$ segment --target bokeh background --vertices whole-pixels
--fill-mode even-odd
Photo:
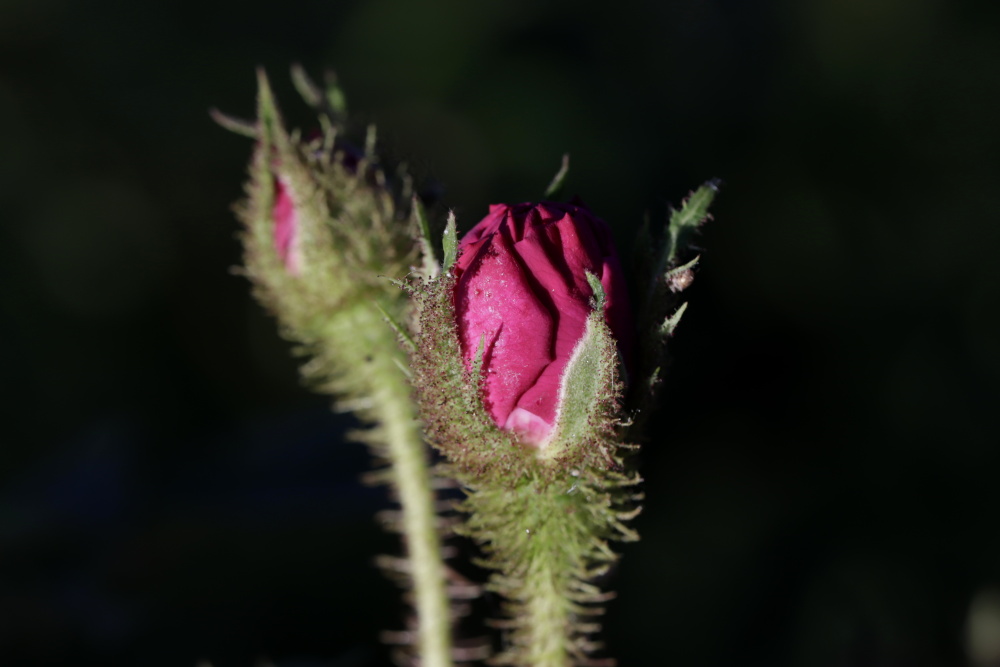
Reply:
[[[310,119],[287,81],[288,64],[336,68],[357,118],[378,121],[383,142],[445,188],[445,201],[468,229],[492,202],[537,199],[566,151],[573,155],[569,187],[612,224],[623,249],[645,213],[658,220],[693,187],[713,176],[725,180],[684,321],[675,338],[662,418],[641,456],[648,500],[637,525],[644,541],[624,547],[606,627],[611,653],[627,665],[919,666],[1000,664],[1000,448],[996,414],[1000,390],[1000,4],[946,0],[619,0],[615,3],[517,0],[289,0],[278,2],[218,0],[0,0],[0,665],[126,666],[385,665],[378,633],[403,623],[396,592],[372,566],[373,555],[397,549],[372,518],[386,503],[383,492],[357,483],[370,462],[362,447],[342,439],[352,421],[300,386],[289,348],[231,270],[241,255],[229,206],[239,197],[250,143],[211,124],[208,108],[252,116],[256,65],[267,67],[289,117],[306,126]]]

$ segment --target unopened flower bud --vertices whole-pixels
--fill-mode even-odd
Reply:
[[[482,345],[481,369],[484,405],[498,427],[515,433],[526,443],[544,447],[558,418],[561,383],[572,354],[584,335],[588,315],[593,311],[593,293],[586,274],[596,275],[604,289],[605,318],[626,362],[631,352],[633,325],[622,271],[608,225],[582,205],[548,202],[535,204],[493,205],[488,216],[462,238],[453,272],[456,278],[454,301],[462,353],[467,368],[472,368]]]

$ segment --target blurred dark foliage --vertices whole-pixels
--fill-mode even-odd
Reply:
[[[382,665],[387,659],[377,633],[403,624],[395,589],[374,570],[372,556],[397,549],[372,518],[387,500],[356,481],[370,463],[363,447],[343,440],[353,423],[299,385],[291,351],[230,269],[240,261],[230,203],[238,198],[251,143],[211,124],[208,107],[252,116],[255,66],[265,65],[292,120],[310,123],[285,74],[290,63],[336,68],[358,118],[379,121],[382,140],[426,177],[447,185],[444,198],[468,229],[492,202],[537,199],[566,151],[573,154],[569,188],[614,225],[623,253],[644,213],[662,221],[671,202],[710,176],[726,184],[701,244],[705,251],[667,377],[664,409],[641,456],[648,500],[637,525],[645,539],[627,548],[610,584],[620,592],[606,619],[611,652],[626,665],[936,666],[970,664],[964,648],[967,614],[975,596],[1000,585],[1000,450],[996,416],[1000,375],[1000,160],[1000,5],[942,0],[621,0],[615,3],[435,0],[243,1],[1,0],[0,22],[0,656],[2,665],[257,665]]]

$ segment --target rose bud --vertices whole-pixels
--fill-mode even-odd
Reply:
[[[289,184],[283,179],[279,177],[275,179],[275,199],[273,208],[274,228],[274,240],[275,248],[287,271],[293,275],[299,275],[301,270],[301,250],[298,225],[298,214],[291,196]]]
[[[605,319],[627,364],[631,349],[633,325],[621,266],[607,224],[581,204],[544,202],[491,206],[489,215],[462,238],[452,271],[456,278],[454,300],[461,350],[467,368],[472,369],[482,344],[481,368],[484,406],[498,427],[516,433],[522,441],[540,447],[547,445],[558,417],[561,383],[569,360],[585,332],[587,317],[592,312],[594,295],[587,278],[588,271],[599,279],[605,294]]]

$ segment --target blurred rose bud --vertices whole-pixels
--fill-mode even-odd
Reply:
[[[274,239],[275,247],[288,272],[293,275],[299,275],[301,268],[301,251],[298,224],[298,215],[291,196],[289,184],[282,178],[275,178],[275,197],[273,210],[274,226]]]
[[[498,427],[515,432],[525,442],[541,447],[547,442],[557,418],[561,379],[576,345],[584,334],[587,317],[592,310],[593,293],[587,279],[588,271],[599,278],[606,294],[605,317],[627,365],[634,329],[622,270],[607,224],[580,204],[546,202],[491,206],[489,215],[463,237],[453,271],[456,277],[455,306],[463,357],[470,370],[483,340],[482,369],[485,406]]]

